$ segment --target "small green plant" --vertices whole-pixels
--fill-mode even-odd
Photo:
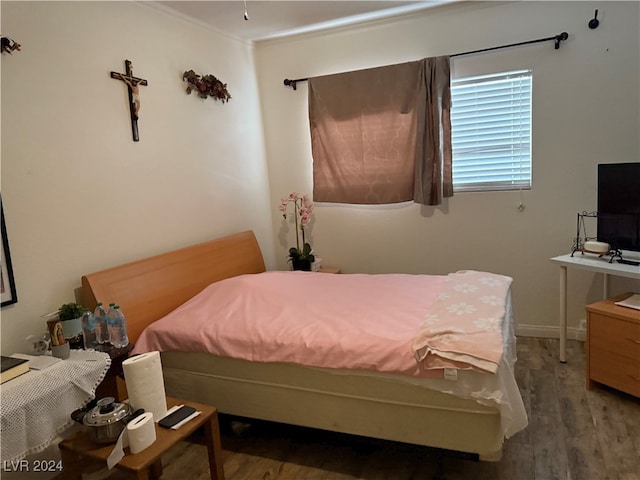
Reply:
[[[68,303],[61,306],[58,311],[58,316],[60,320],[69,320],[81,317],[85,309],[83,306],[77,303]]]

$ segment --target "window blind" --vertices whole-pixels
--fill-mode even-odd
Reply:
[[[470,77],[452,80],[451,85],[452,108],[451,113],[454,191],[505,190],[527,188],[531,188],[531,120],[532,74],[530,70],[508,72]]]

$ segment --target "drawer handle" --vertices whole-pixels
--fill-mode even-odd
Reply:
[[[640,340],[637,340],[630,337],[626,337],[626,339],[636,344],[639,344],[640,346]]]

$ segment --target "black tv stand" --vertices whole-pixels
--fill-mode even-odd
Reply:
[[[620,258],[620,259],[617,260],[617,262],[623,264],[636,266],[640,266],[640,261],[628,260]]]
[[[640,266],[640,261],[634,260],[624,259],[622,250],[618,249],[611,249],[608,254],[610,256],[609,263],[613,263],[614,259],[618,263],[626,265],[635,266]]]

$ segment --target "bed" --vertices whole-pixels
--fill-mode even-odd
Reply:
[[[332,369],[314,362],[303,364],[288,360],[296,356],[271,357],[283,349],[256,349],[257,355],[232,356],[224,349],[209,351],[171,346],[176,334],[161,330],[181,322],[191,334],[186,344],[201,336],[190,316],[203,307],[197,302],[209,289],[224,295],[223,286],[266,278],[271,285],[275,279],[291,280],[288,275],[297,275],[296,284],[317,277],[320,282],[329,283],[341,275],[307,272],[266,272],[262,254],[253,232],[247,231],[86,275],[82,277],[83,302],[90,308],[98,301],[118,303],[126,315],[130,341],[149,349],[160,349],[167,395],[213,405],[222,413],[477,454],[481,460],[499,460],[504,440],[526,427],[527,418],[513,373],[515,358],[515,344],[510,292],[500,306],[505,315],[501,333],[505,348],[492,374],[475,369],[437,368],[428,370],[419,368],[425,375],[352,367],[349,362]],[[359,281],[388,281],[384,276],[344,275],[338,288]],[[208,301],[213,305],[220,305],[219,297]],[[438,317],[432,313],[425,312],[419,316]]]

